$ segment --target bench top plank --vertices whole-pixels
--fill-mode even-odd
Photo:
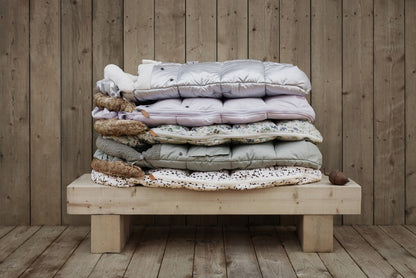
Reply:
[[[218,215],[259,214],[301,215],[310,214],[359,214],[361,210],[361,187],[352,180],[344,186],[332,186],[325,175],[320,182],[311,184],[286,186],[242,191],[230,190],[200,192],[186,189],[150,188],[138,186],[127,188],[117,188],[97,184],[92,181],[89,174],[84,174],[73,182],[67,188],[67,208],[69,214],[98,214],[157,215],[173,214],[178,215]]]

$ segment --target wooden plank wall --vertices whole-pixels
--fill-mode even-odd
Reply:
[[[0,225],[29,224],[86,224],[89,220],[85,217],[66,215],[66,185],[82,173],[89,171],[95,136],[92,130],[91,108],[94,83],[102,77],[103,67],[109,63],[117,64],[134,74],[142,58],[181,62],[255,58],[296,64],[310,77],[313,89],[309,99],[317,114],[316,124],[326,140],[320,147],[324,156],[324,169],[338,168],[363,185],[363,213],[359,216],[348,216],[336,218],[337,223],[354,224],[416,224],[416,113],[414,107],[416,103],[416,0],[295,0],[74,0],[49,1],[44,0],[1,0],[0,5],[0,110]],[[136,223],[165,224],[212,224],[223,223],[246,224],[293,224],[293,217],[239,216],[235,217],[197,216],[187,217],[149,216],[136,218]]]

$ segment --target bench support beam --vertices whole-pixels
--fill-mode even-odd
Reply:
[[[333,215],[300,215],[298,217],[297,230],[300,241],[304,252],[332,252],[333,248]]]
[[[91,253],[104,253],[108,252],[113,253],[120,253],[122,250],[130,235],[131,231],[131,223],[129,215],[91,215]]]

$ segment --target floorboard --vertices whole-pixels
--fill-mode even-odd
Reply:
[[[147,277],[212,277],[216,278],[251,277],[348,277],[356,278],[369,277],[416,277],[416,225],[396,225],[392,226],[334,226],[334,251],[330,253],[304,253],[297,238],[294,227],[257,226],[156,226],[134,227],[132,235],[121,253],[90,254],[91,237],[89,227],[63,226],[12,226],[8,227],[0,226],[0,277]]]

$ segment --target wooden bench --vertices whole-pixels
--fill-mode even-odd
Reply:
[[[130,234],[131,228],[130,215],[294,215],[298,215],[297,231],[304,252],[331,252],[333,248],[333,215],[348,214],[360,214],[361,208],[361,187],[352,180],[344,186],[331,186],[326,176],[321,182],[305,185],[285,186],[263,189],[243,191],[223,190],[225,191],[201,192],[184,189],[149,188],[144,187],[116,188],[93,183],[90,178],[90,174],[85,174],[76,180],[67,187],[67,210],[69,214],[91,215],[91,253],[121,252]]]

